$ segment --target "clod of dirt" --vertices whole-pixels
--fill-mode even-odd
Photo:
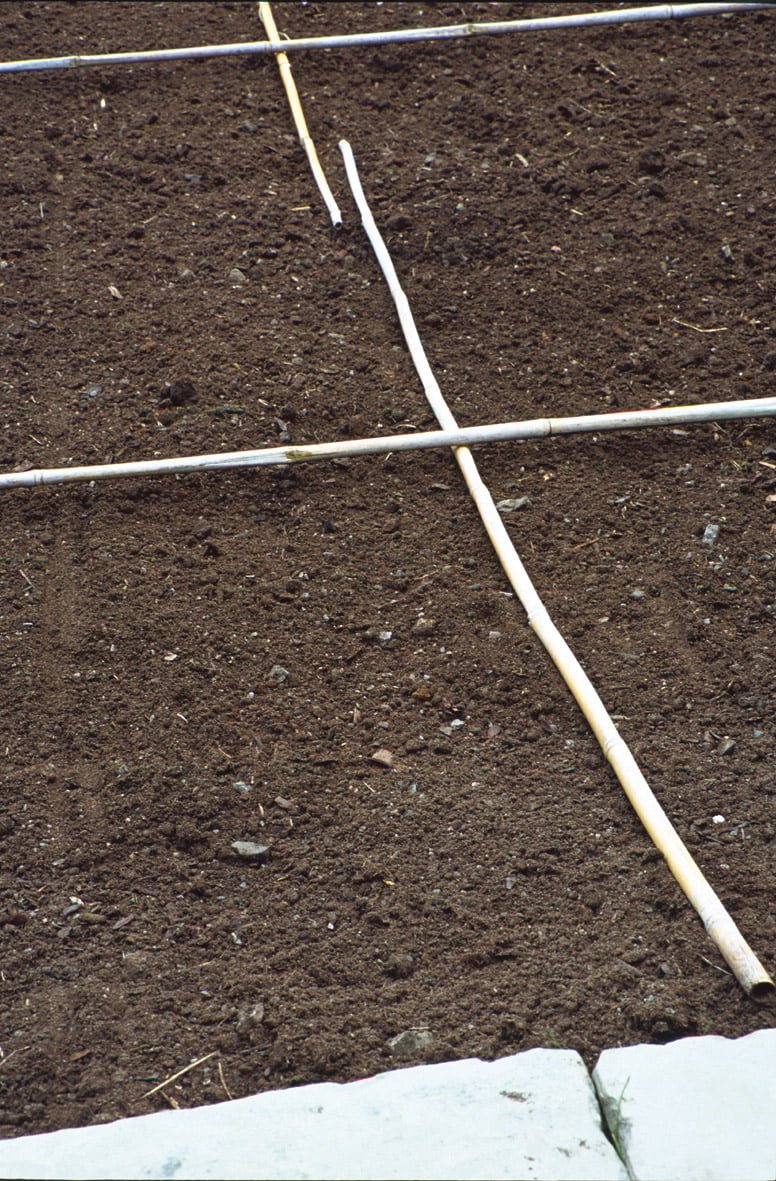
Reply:
[[[396,979],[407,979],[412,975],[415,969],[415,962],[413,956],[409,953],[395,953],[386,960],[382,968],[383,974]]]
[[[189,404],[196,399],[196,391],[193,382],[188,379],[180,379],[170,383],[165,383],[164,389],[159,402],[159,406],[181,406]]]
[[[183,818],[175,822],[174,827],[173,838],[178,846],[184,849],[188,849],[202,841],[204,837],[195,824],[190,818]]]
[[[5,925],[21,927],[26,924],[30,916],[25,912],[16,908],[9,908],[5,911],[0,913],[0,926]]]
[[[122,958],[122,965],[127,975],[133,977],[140,977],[146,975],[150,970],[150,957],[147,952],[139,951],[125,952]]]
[[[666,168],[666,158],[662,151],[655,149],[651,149],[641,153],[638,163],[639,172],[648,175],[659,175]]]

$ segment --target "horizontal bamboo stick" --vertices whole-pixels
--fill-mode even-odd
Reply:
[[[167,475],[238,468],[284,465],[298,462],[364,456],[445,447],[465,446],[572,434],[671,426],[683,424],[776,416],[776,397],[727,402],[615,412],[597,415],[536,419],[468,427],[296,446],[286,446],[162,459],[64,468],[36,469],[0,474],[0,490],[14,488],[128,477]]]
[[[291,39],[283,41],[244,42],[160,50],[77,55],[23,60],[0,63],[0,74],[99,66],[152,63],[187,59],[191,60],[249,54],[259,55],[315,50],[365,47],[388,44],[443,40],[467,37],[618,24],[752,11],[773,8],[772,4],[762,3],[706,3],[666,4],[626,9],[498,22],[477,22],[458,25]]]
[[[457,447],[453,452],[507,577],[526,612],[528,621],[549,654],[580,707],[634,809],[676,879],[701,918],[709,934],[747,994],[763,994],[773,990],[774,983],[744,939],[733,920],[691,856],[652,791],[585,671],[550,617],[516,551],[492,497],[479,474],[471,452],[465,447]],[[407,300],[386,247],[369,209],[349,143],[341,143],[347,176],[368,237],[389,286],[411,356],[420,377],[428,401],[443,429],[452,429],[457,425],[430,367]]]

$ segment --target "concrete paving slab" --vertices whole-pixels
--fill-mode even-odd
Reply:
[[[646,1045],[608,1050],[601,1054],[593,1076],[607,1121],[621,1148],[632,1178],[647,1181],[774,1181],[776,1177],[776,1029],[768,1029],[735,1040],[714,1036],[683,1039],[663,1046]]]
[[[397,1070],[351,1084],[316,1084],[195,1109],[164,1112],[89,1128],[68,1130],[0,1143],[0,1177],[38,1179],[210,1179],[380,1179],[413,1178],[424,1179],[533,1178],[539,1181],[627,1181],[627,1174],[602,1130],[599,1106],[585,1065],[574,1051],[535,1049],[488,1064],[477,1059]]]

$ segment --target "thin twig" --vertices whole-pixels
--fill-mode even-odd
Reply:
[[[14,1057],[16,1054],[24,1052],[30,1049],[29,1045],[22,1047],[18,1047],[6,1055],[0,1056],[0,1068],[6,1065],[10,1059]]]
[[[672,322],[673,322],[679,325],[703,334],[724,332],[728,330],[728,328],[724,326],[720,327],[706,328],[694,325],[677,318],[672,318]]]
[[[142,1096],[144,1099],[150,1097],[168,1085],[211,1058],[219,1054],[218,1050],[211,1052],[186,1066],[167,1078]]]
[[[727,969],[715,964],[705,956],[701,954],[700,957],[703,961],[716,970],[720,972],[729,976],[732,975]]]
[[[602,541],[602,537],[593,537],[572,547],[569,552],[574,553],[593,544],[598,544]]]
[[[221,1058],[219,1056],[218,1067],[219,1077],[223,1088],[229,1100],[233,1100],[233,1096],[228,1087],[224,1075],[223,1066]]]

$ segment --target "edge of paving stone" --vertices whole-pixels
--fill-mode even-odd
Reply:
[[[772,1035],[775,1031],[765,1029],[737,1038],[725,1038],[718,1035],[707,1035],[677,1039],[673,1042],[658,1045],[645,1043],[608,1049],[601,1053],[592,1072],[588,1072],[581,1058],[576,1054],[589,1086],[591,1098],[598,1111],[602,1135],[609,1142],[630,1178],[636,1176],[628,1149],[631,1129],[637,1119],[637,1113],[628,1110],[627,1079],[619,1095],[613,1094],[604,1082],[601,1069],[603,1060],[615,1058],[642,1050],[651,1055],[683,1045],[692,1044],[702,1048],[703,1043],[727,1043],[732,1046],[764,1033]],[[174,1116],[173,1112],[147,1113],[147,1114],[78,1129],[62,1129],[57,1132],[9,1138],[0,1141],[0,1177],[14,1176],[4,1171],[2,1158],[4,1145],[19,1145],[23,1142],[47,1140],[54,1147],[48,1137],[77,1132],[103,1132],[117,1124],[127,1125],[137,1120]],[[362,1080],[356,1080],[356,1085],[417,1070],[429,1070],[428,1066],[414,1067],[399,1067]],[[307,1088],[285,1088],[280,1090],[245,1097],[250,1100],[267,1095],[279,1097],[299,1092]],[[197,1111],[206,1110],[210,1112],[230,1106],[230,1101],[201,1108],[182,1109],[193,1116]],[[435,1064],[431,1067],[455,1067],[467,1061],[482,1062],[478,1059],[463,1060]],[[511,1058],[521,1058],[537,1052],[529,1050],[494,1061],[504,1062]],[[343,1094],[353,1084],[340,1084]],[[310,1084],[308,1085],[329,1087],[333,1084]],[[575,1053],[567,1050],[559,1053]],[[451,1091],[455,1084],[451,1081]]]
[[[671,1042],[618,1047],[602,1051],[591,1075],[602,1116],[610,1138],[631,1179],[644,1177],[643,1138],[646,1132],[654,1131],[654,1120],[645,1104],[643,1090],[645,1067],[649,1079],[656,1065],[661,1063],[668,1093],[671,1083],[671,1067],[676,1068],[677,1055],[685,1055],[684,1071],[704,1071],[704,1050],[708,1072],[715,1062],[719,1067],[719,1050],[725,1055],[745,1054],[748,1042],[755,1054],[765,1046],[772,1056],[772,1072],[776,1076],[776,1027],[766,1027],[734,1038],[711,1034],[680,1038]],[[739,1175],[737,1163],[730,1172],[730,1162],[715,1161],[714,1154],[701,1161],[702,1152],[691,1152],[699,1177],[722,1180]],[[677,1154],[675,1145],[661,1163],[660,1176],[685,1181],[696,1173],[687,1173],[688,1161]],[[762,1157],[758,1162],[757,1175],[776,1181],[776,1139],[772,1132]],[[704,1115],[703,1145],[707,1147],[714,1124],[714,1113],[709,1113],[710,1124]],[[667,1119],[671,1101],[664,1098],[661,1119]],[[648,1176],[657,1175],[653,1161],[648,1166]],[[629,1083],[635,1076],[635,1093],[628,1094]],[[633,1073],[621,1069],[621,1063],[632,1064]],[[768,1164],[769,1153],[772,1158],[772,1166]],[[755,1071],[754,1086],[758,1085]],[[611,1085],[616,1080],[614,1093]]]
[[[172,1122],[176,1122],[179,1137],[188,1120],[196,1119],[198,1113],[207,1112],[211,1121],[218,1118],[218,1109],[230,1109],[230,1114],[234,1114],[236,1107],[256,1100],[269,1099],[275,1103],[275,1115],[281,1115],[280,1105],[286,1096],[293,1110],[294,1103],[298,1104],[306,1091],[308,1100],[317,1099],[317,1092],[331,1092],[330,1116],[337,1121],[348,1114],[344,1108],[338,1112],[337,1108],[341,1100],[348,1098],[357,1104],[361,1094],[366,1099],[366,1092],[359,1093],[362,1086],[394,1079],[398,1085],[398,1093],[402,1090],[400,1076],[415,1076],[420,1084],[421,1077],[427,1088],[433,1074],[437,1074],[436,1087],[440,1098],[447,1092],[454,1104],[457,1100],[466,1106],[465,1066],[481,1068],[484,1074],[487,1068],[494,1067],[496,1075],[494,1081],[497,1086],[499,1073],[508,1072],[510,1061],[518,1071],[517,1060],[523,1059],[525,1069],[530,1070],[529,1062],[534,1056],[546,1054],[556,1056],[563,1062],[568,1074],[569,1062],[578,1073],[580,1085],[587,1095],[590,1115],[600,1131],[600,1147],[595,1148],[580,1141],[588,1149],[596,1153],[604,1151],[598,1165],[603,1165],[606,1154],[611,1152],[610,1165],[616,1164],[620,1171],[608,1169],[606,1175],[626,1176],[625,1168],[612,1146],[598,1096],[590,1074],[579,1054],[573,1050],[554,1048],[550,1050],[535,1049],[526,1051],[489,1062],[478,1059],[466,1059],[414,1067],[402,1067],[347,1084],[309,1084],[303,1087],[288,1088],[246,1097],[242,1099],[207,1105],[203,1108],[187,1108],[174,1112],[154,1112],[101,1124],[79,1128],[61,1129],[55,1132],[13,1138],[0,1142],[0,1177],[11,1177],[20,1173],[8,1172],[8,1168],[34,1169],[32,1173],[24,1173],[20,1175],[42,1178],[58,1178],[69,1177],[74,1146],[78,1146],[83,1176],[99,1177],[115,1175],[94,1170],[103,1150],[107,1150],[109,1155],[121,1138],[121,1133],[131,1133],[134,1124],[136,1133],[142,1135],[150,1130],[147,1121],[144,1127],[138,1124],[138,1120],[151,1121],[156,1128],[166,1124],[168,1132]],[[124,1161],[131,1169],[125,1176],[146,1177],[176,1175],[165,1171],[158,1172],[159,1166],[151,1165],[149,1160],[142,1161],[143,1153],[136,1159]],[[191,1161],[168,1161],[184,1168],[180,1176],[194,1176],[190,1169],[197,1159],[197,1149]],[[325,1176],[340,1176],[339,1172],[331,1172],[331,1161],[325,1162],[326,1151],[320,1163],[329,1165]],[[505,1157],[506,1171],[499,1171],[499,1176],[516,1176]],[[552,1147],[567,1157],[572,1156],[566,1147],[553,1144]],[[481,1161],[474,1165],[475,1171],[471,1176],[484,1176]],[[571,1173],[564,1167],[558,1175],[578,1177],[572,1166]],[[532,1170],[526,1175],[545,1178],[545,1172],[536,1173]],[[86,1150],[93,1144],[95,1160],[88,1160],[91,1154]],[[557,1175],[550,1167],[552,1178],[547,1174],[545,1181],[553,1181]],[[431,1094],[427,1094],[433,1108],[435,1099],[432,1085]],[[443,1071],[452,1068],[450,1077],[444,1080]],[[438,1176],[432,1167],[432,1172],[424,1171],[423,1176]],[[165,1145],[163,1137],[159,1150],[169,1149],[170,1144]],[[303,1170],[309,1168],[311,1162],[305,1160],[302,1164]],[[285,1176],[285,1173],[270,1172],[267,1176]],[[22,1159],[26,1151],[30,1153],[29,1160]],[[10,1150],[3,1154],[4,1144]],[[528,1156],[525,1161],[532,1161],[534,1157]],[[461,1081],[454,1076],[460,1072]],[[307,1176],[304,1170],[298,1176]],[[394,1171],[390,1176],[399,1176]],[[55,1163],[59,1154],[59,1165]],[[392,1100],[396,1103],[396,1093]],[[587,1161],[588,1166],[593,1162]]]

